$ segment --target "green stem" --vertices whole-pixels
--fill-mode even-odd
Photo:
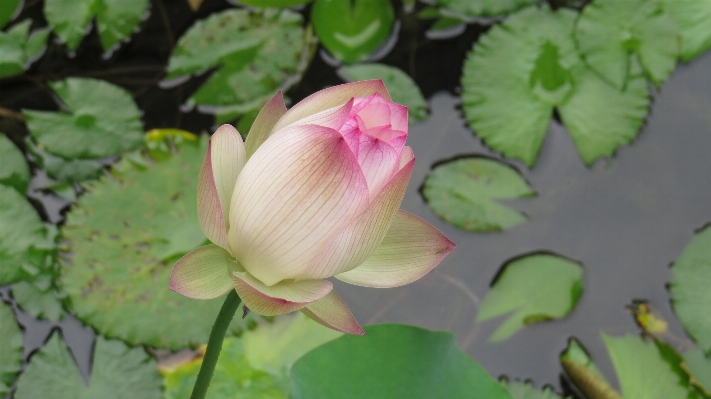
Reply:
[[[234,289],[227,296],[223,304],[212,328],[206,350],[199,373],[190,398],[193,399],[204,399],[214,372],[216,364],[222,348],[222,344],[227,330],[241,302],[241,300]]]

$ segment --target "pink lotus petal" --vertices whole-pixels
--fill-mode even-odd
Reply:
[[[351,112],[354,100],[350,99],[343,105],[325,110],[313,115],[308,116],[293,123],[289,126],[312,124],[330,128],[335,130],[339,130],[347,120]]]
[[[455,244],[430,224],[416,216],[403,211],[399,211],[392,224],[387,234],[378,248],[364,263],[353,270],[334,276],[343,281],[355,285],[380,288],[389,288],[405,285],[417,280],[426,274],[441,262],[454,248]]]
[[[278,91],[264,106],[260,111],[257,117],[253,123],[246,140],[245,144],[247,157],[251,157],[257,149],[263,143],[269,138],[273,131],[274,127],[279,120],[287,111],[281,91]]]
[[[413,159],[406,166],[401,169],[383,189],[365,211],[339,233],[322,252],[320,257],[303,274],[308,278],[324,278],[348,271],[357,267],[375,252],[388,232],[402,202],[414,165]]]
[[[394,103],[389,104],[391,115],[391,120],[390,122],[393,130],[398,131],[404,131],[407,135],[408,129],[408,108],[402,105]]]
[[[391,102],[392,100],[385,86],[381,80],[368,80],[344,84],[321,90],[306,98],[293,107],[282,117],[274,128],[275,132],[301,119],[325,110],[342,105],[355,97],[368,97],[374,93],[378,93],[386,100]]]
[[[412,150],[409,146],[405,146],[402,151],[401,155],[400,164],[399,168],[401,169],[406,165],[412,160],[415,159],[414,154]]]
[[[249,161],[238,179],[233,196],[230,218],[231,226],[228,236],[234,255],[251,274],[269,286],[285,279],[300,278],[305,266],[311,264],[327,243],[366,208],[369,202],[367,184],[362,172],[344,138],[335,130],[313,125],[295,125],[281,130],[265,142]]]
[[[372,95],[370,100],[365,107],[358,111],[358,115],[363,122],[366,128],[371,128],[379,126],[391,126],[391,114],[389,104],[392,103],[383,99],[379,94],[376,93]]]
[[[212,299],[223,295],[233,289],[232,275],[233,271],[243,270],[236,261],[228,252],[216,245],[207,245],[196,249],[182,257],[173,267],[170,279],[170,289],[184,296],[196,299]]]
[[[367,181],[370,198],[374,198],[382,189],[397,171],[400,161],[400,152],[384,141],[365,134],[361,138],[358,155],[358,160]]]
[[[334,288],[328,280],[283,281],[271,286],[267,286],[247,272],[234,272],[233,277],[234,288],[246,306],[251,310],[261,315],[268,316],[275,316],[299,310],[324,297]]]
[[[301,309],[302,312],[315,321],[324,326],[335,330],[350,334],[361,335],[365,334],[363,330],[344,301],[337,295],[335,291],[331,291],[328,295]]]

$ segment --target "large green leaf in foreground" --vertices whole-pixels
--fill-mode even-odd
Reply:
[[[574,309],[582,292],[583,269],[579,263],[554,254],[538,253],[518,258],[504,265],[501,271],[481,305],[477,317],[477,321],[484,321],[513,312],[509,317],[493,334],[489,339],[495,342],[505,340],[526,325],[564,317]]]
[[[711,21],[711,0],[657,0],[676,23],[680,30],[681,38],[681,60],[688,61],[704,52],[711,47],[711,29],[708,28]]]
[[[643,122],[649,100],[644,77],[636,73],[624,90],[616,89],[586,67],[578,55],[572,37],[576,14],[563,8],[553,13],[547,6],[528,8],[510,17],[484,34],[467,58],[463,70],[462,84],[463,90],[462,96],[465,115],[474,131],[489,146],[506,156],[520,159],[530,167],[535,163],[554,110],[558,109],[584,161],[589,164],[599,157],[610,155],[621,145],[627,143],[636,136]]]
[[[431,208],[444,220],[460,228],[471,231],[482,232],[504,230],[519,224],[527,220],[526,216],[515,210],[500,204],[495,200],[529,197],[535,195],[525,180],[514,168],[495,160],[484,158],[461,158],[438,166],[426,178],[422,193]]]
[[[86,385],[70,353],[60,337],[59,333],[55,332],[42,349],[31,357],[27,367],[19,378],[15,399],[147,399],[161,399],[161,381],[155,362],[140,348],[129,348],[121,341],[110,341],[98,336],[94,349],[91,374],[88,385]]]
[[[177,348],[207,342],[208,334],[221,305],[222,298],[206,301],[189,299],[169,290],[168,285],[171,268],[178,258],[206,241],[198,223],[196,208],[197,179],[207,143],[206,139],[183,144],[177,154],[163,161],[154,163],[141,157],[127,157],[117,164],[112,175],[88,186],[87,191],[67,216],[67,221],[62,233],[70,245],[62,261],[61,281],[76,316],[102,333],[135,344],[141,343],[159,347]],[[232,326],[236,328],[244,324],[242,318],[235,318]]]
[[[0,397],[5,397],[9,392],[15,378],[21,367],[23,352],[22,348],[23,338],[23,333],[16,321],[14,314],[11,308],[0,300]]]
[[[696,349],[682,353],[684,363],[683,367],[690,376],[691,378],[691,382],[695,385],[707,395],[711,397],[711,356],[709,357],[705,356],[702,350]]]
[[[137,27],[147,11],[149,0],[46,0],[44,7],[45,17],[55,33],[62,41],[66,43],[70,50],[76,50],[87,31],[90,23],[95,18],[103,49],[108,50],[129,36]]]
[[[0,77],[10,76],[19,74],[26,70],[30,63],[37,59],[43,52],[46,46],[46,41],[50,31],[46,28],[34,31],[30,33],[31,20],[27,20],[15,25],[6,32],[0,32]]]
[[[711,226],[707,226],[696,234],[692,241],[688,244],[671,268],[672,275],[669,287],[675,312],[688,333],[693,337],[701,348],[707,353],[711,352],[711,317],[709,317],[709,309],[711,309],[711,291],[709,283],[711,279]]]
[[[510,13],[534,4],[539,0],[436,0],[435,2],[439,5],[460,13],[473,17],[491,17]]]
[[[666,79],[673,70],[680,52],[678,28],[669,14],[665,13],[656,0],[596,0],[585,7],[576,25],[575,36],[580,51],[587,64],[619,89],[624,88],[629,78],[632,55],[636,55],[652,81],[658,86]],[[688,0],[674,0],[678,2],[683,2]]]
[[[511,395],[513,399],[560,399],[561,397],[553,391],[551,387],[546,387],[539,391],[533,387],[530,381],[525,383],[518,381],[509,382],[507,381],[502,381],[502,385],[506,388]]]
[[[390,399],[395,398],[422,399],[441,398],[454,399],[478,397],[490,399],[512,399],[506,389],[489,375],[485,369],[458,348],[452,334],[445,332],[435,332],[412,326],[398,325],[374,325],[365,327],[365,336],[345,335],[313,350],[297,361],[291,369],[292,395],[293,399]]]
[[[289,10],[277,10],[271,9],[256,11],[231,9],[215,14],[194,24],[179,40],[169,61],[167,79],[203,72],[215,67],[219,68],[197,92],[188,100],[188,104],[201,106],[217,115],[219,123],[261,108],[278,90],[285,91],[299,79],[310,59],[313,44],[308,33],[303,29],[303,16]]]

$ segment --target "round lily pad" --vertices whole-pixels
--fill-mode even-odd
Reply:
[[[31,20],[26,20],[13,26],[6,32],[0,32],[0,49],[0,77],[11,76],[19,74],[26,70],[32,62],[41,56],[46,46],[46,41],[49,34],[49,29],[44,28],[30,32]],[[0,15],[2,13],[1,6],[0,7]]]
[[[16,321],[14,313],[10,307],[0,300],[0,397],[5,397],[9,392],[15,378],[20,369],[22,361],[23,351],[22,345],[23,341],[23,333]]]
[[[458,227],[469,231],[482,232],[505,230],[526,221],[527,217],[522,213],[496,202],[497,200],[530,197],[536,194],[517,170],[505,164],[492,159],[471,157],[457,159],[438,166],[427,176],[422,193],[429,206],[444,220]]]
[[[531,324],[561,318],[570,313],[575,307],[582,293],[582,285],[583,270],[581,264],[558,255],[546,253],[534,253],[517,258],[505,264],[480,306],[476,321],[480,322],[511,313],[507,320],[502,323],[489,339],[494,342],[503,341],[525,326]]]
[[[127,399],[162,399],[161,380],[154,360],[148,356],[142,348],[129,348],[123,342],[106,340],[102,337],[97,338],[94,348],[92,368],[88,384],[85,384],[72,356],[61,338],[59,332],[55,332],[41,349],[31,357],[28,365],[18,380],[17,388],[14,399],[78,399],[100,399],[104,398]]]
[[[127,156],[115,166],[112,175],[88,185],[87,191],[69,213],[62,234],[69,248],[62,256],[60,281],[74,315],[107,336],[119,338],[132,344],[144,344],[175,349],[207,342],[208,336],[223,299],[204,301],[189,299],[169,290],[169,277],[173,265],[182,255],[207,242],[198,223],[196,207],[197,179],[207,144],[207,138],[186,142],[175,155],[156,161],[140,156]],[[232,328],[240,328],[245,324],[241,318],[235,318]]]

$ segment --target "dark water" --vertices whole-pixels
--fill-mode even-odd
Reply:
[[[424,25],[410,14],[402,17],[396,45],[380,62],[396,65],[413,76],[430,102],[430,119],[411,127],[409,142],[418,160],[403,208],[428,220],[458,244],[458,248],[434,271],[416,283],[400,288],[383,290],[354,287],[336,281],[336,288],[362,323],[399,322],[455,332],[460,345],[495,376],[505,374],[511,378],[532,379],[537,387],[548,383],[560,388],[558,356],[570,335],[581,339],[611,382],[615,377],[599,335],[601,331],[615,335],[639,331],[625,306],[635,299],[648,299],[670,323],[673,334],[684,335],[673,315],[665,285],[670,280],[669,265],[693,236],[694,230],[711,221],[711,174],[708,162],[711,152],[711,53],[680,66],[657,94],[646,126],[633,144],[621,148],[615,158],[601,161],[586,169],[563,126],[552,121],[538,164],[532,171],[515,162],[539,196],[507,203],[529,215],[530,221],[504,233],[476,234],[461,231],[439,220],[417,192],[432,164],[457,155],[492,155],[465,126],[456,95],[463,58],[484,27],[471,26],[454,39],[435,41],[424,38]],[[53,44],[28,75],[0,80],[0,106],[10,108],[57,109],[43,82],[31,76],[59,79],[73,75],[104,79],[131,90],[144,113],[145,128],[178,127],[196,132],[209,129],[213,118],[196,111],[180,112],[180,105],[208,76],[197,77],[173,89],[162,89],[157,86],[175,40],[196,20],[230,6],[222,0],[206,1],[198,14],[191,14],[184,0],[155,0],[139,34],[105,60],[102,56],[93,30],[73,59],[66,56],[62,46]],[[565,319],[528,327],[503,343],[491,344],[486,340],[503,319],[474,324],[478,306],[500,266],[513,257],[539,250],[553,251],[585,264],[584,293],[575,311]],[[18,319],[25,328],[25,355],[41,346],[53,327],[60,326],[84,376],[89,372],[93,333],[70,316],[57,325],[18,313]],[[295,101],[327,85],[340,83],[335,70],[317,55],[302,82],[287,94]],[[60,204],[34,194],[38,208],[48,220],[61,221]],[[0,128],[18,143],[26,132],[20,122],[0,118]],[[32,17],[38,26],[44,23],[39,3],[30,3],[22,15]],[[7,288],[1,290],[0,295],[9,300]]]

